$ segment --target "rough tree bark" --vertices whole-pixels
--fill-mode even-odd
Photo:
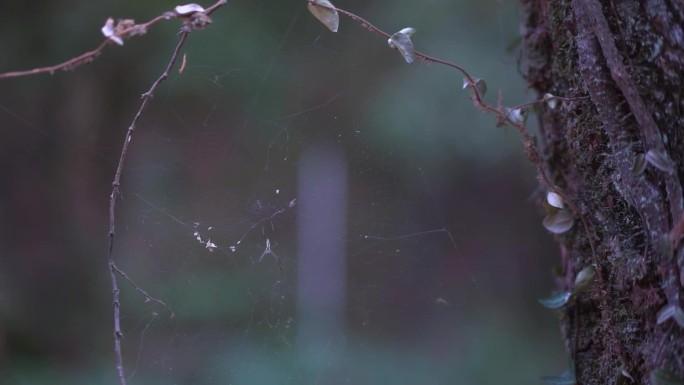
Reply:
[[[569,354],[574,361],[577,384],[660,383],[664,370],[684,379],[684,333],[673,316],[658,324],[657,317],[662,308],[681,309],[684,278],[683,206],[681,181],[684,177],[684,3],[680,0],[522,0],[526,15],[523,27],[525,56],[524,74],[531,88],[542,94],[587,98],[565,103],[555,110],[543,109],[539,115],[540,130],[537,141],[549,179],[577,205],[576,224],[571,231],[558,237],[561,253],[562,273],[558,281],[559,289],[571,289],[576,273],[585,266],[597,263],[598,277],[592,291],[561,310],[561,329]],[[582,218],[587,222],[587,228],[579,224]]]

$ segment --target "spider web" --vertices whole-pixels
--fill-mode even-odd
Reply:
[[[300,6],[258,3],[232,4],[216,14],[211,28],[191,36],[186,52],[187,66],[160,89],[133,139],[122,181],[115,251],[116,263],[149,293],[169,304],[176,316],[123,285],[122,296],[125,366],[130,383],[243,384],[443,384],[500,381],[528,381],[563,365],[558,347],[547,341],[555,337],[553,317],[542,318],[534,300],[545,286],[551,262],[540,262],[549,243],[529,198],[535,190],[534,172],[524,159],[516,133],[494,128],[494,120],[477,112],[460,89],[460,78],[446,69],[417,63],[411,67],[364,30],[345,19],[338,34],[328,33]],[[515,6],[498,3],[493,10],[438,0],[420,5],[386,3],[356,4],[355,11],[384,26],[402,26],[408,18],[420,32],[414,39],[422,50],[453,59],[502,90],[522,90],[514,58],[502,53],[503,35],[516,33]],[[95,156],[79,146],[68,146],[85,157]],[[505,94],[507,100],[522,100],[524,94]],[[14,108],[2,108],[6,115],[20,116]],[[96,157],[109,152],[95,147]],[[487,26],[490,17],[498,24]]]

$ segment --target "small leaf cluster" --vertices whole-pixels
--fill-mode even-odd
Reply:
[[[547,214],[542,223],[545,228],[552,233],[557,234],[561,234],[567,232],[573,227],[574,221],[573,215],[565,207],[562,197],[557,192],[549,191],[547,195],[544,207]]]

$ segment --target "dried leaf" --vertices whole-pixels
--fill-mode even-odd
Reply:
[[[105,23],[105,24],[101,29],[102,34],[106,37],[111,37],[114,33],[114,19],[112,18],[108,18]]]
[[[646,161],[659,170],[668,173],[674,173],[674,168],[672,162],[666,154],[652,149],[647,152],[645,156]]]
[[[102,34],[119,45],[123,45],[123,41],[120,37],[115,34],[115,28],[114,21],[112,18],[108,18],[105,24],[101,29]]]
[[[408,30],[412,30],[411,34],[416,31],[412,28],[405,28],[400,31],[392,35],[388,40],[388,44],[392,49],[397,49],[408,64],[412,64],[415,60],[415,50],[411,41],[410,36],[401,31]]]
[[[197,4],[193,3],[189,3],[189,4],[177,6],[174,8],[175,13],[181,16],[185,16],[198,12],[205,12],[205,9],[201,6]]]
[[[684,381],[673,373],[665,369],[655,369],[650,374],[651,385],[683,385]]]
[[[566,232],[571,229],[574,223],[574,220],[571,214],[566,210],[560,210],[555,213],[547,215],[543,221],[543,226],[549,231],[555,234],[561,234]]]
[[[577,275],[575,279],[574,286],[573,294],[576,295],[589,289],[593,284],[596,277],[596,268],[592,265],[593,266],[588,266],[581,270]]]
[[[567,292],[562,292],[554,294],[547,298],[542,299],[538,299],[538,302],[544,306],[550,309],[556,309],[560,308],[566,304],[569,300],[571,296],[571,293],[566,291]]]
[[[200,30],[205,28],[212,23],[211,18],[206,14],[202,12],[196,12],[191,15],[189,20],[189,25],[192,29],[196,30]],[[188,25],[186,23],[184,26]]]
[[[327,0],[316,0],[308,3],[308,8],[312,15],[315,17],[329,29],[333,32],[337,32],[339,25],[339,16],[335,6],[331,2]]]
[[[114,35],[121,37],[126,37],[126,38],[137,35],[142,35],[146,32],[143,27],[136,28],[135,20],[131,19],[119,19],[114,29]]]

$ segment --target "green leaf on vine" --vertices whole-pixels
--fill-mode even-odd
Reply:
[[[116,35],[114,19],[110,18],[109,17],[105,24],[101,29],[102,34],[107,38],[119,45],[123,45],[124,43],[121,37],[120,37]]]
[[[544,218],[543,222],[543,226],[549,231],[555,234],[561,234],[566,232],[571,229],[574,223],[574,220],[571,213],[566,210],[558,210],[557,212],[548,215]]]
[[[564,291],[566,292],[560,292],[553,295],[547,298],[539,299],[538,302],[544,306],[550,309],[557,309],[563,307],[567,303],[571,296],[570,292]]]

